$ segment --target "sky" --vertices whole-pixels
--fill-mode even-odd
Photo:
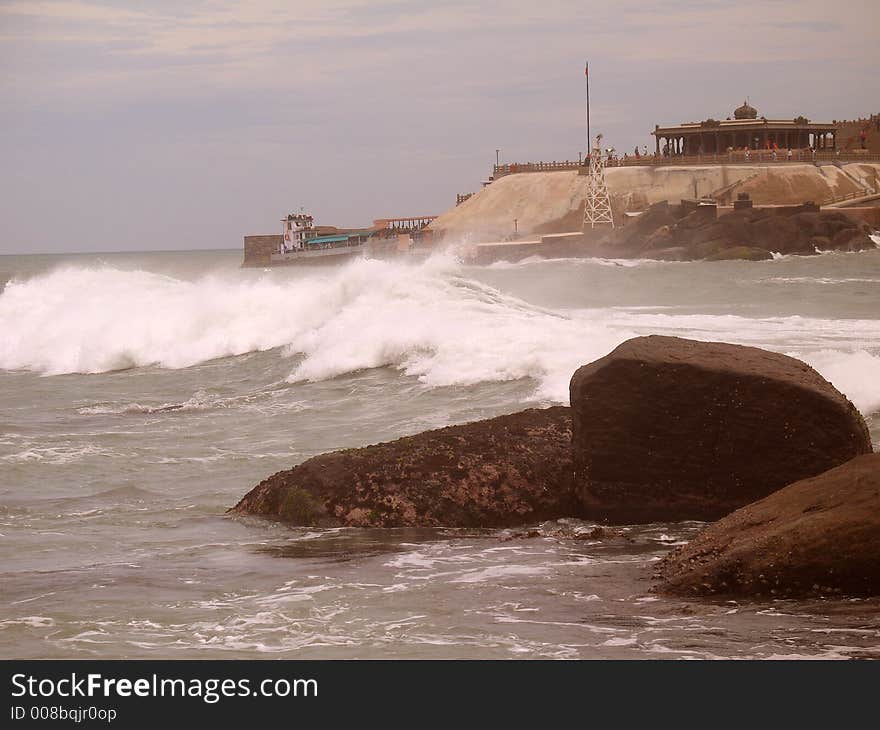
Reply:
[[[727,117],[746,98],[767,118],[849,119],[880,112],[879,3],[874,0],[677,0],[673,2],[565,0],[444,1],[360,0],[53,1],[0,0],[0,254],[217,248],[239,248],[244,234],[277,233],[280,217],[304,207],[321,225],[368,226],[374,218],[439,214],[454,204],[456,194],[477,190],[499,154],[503,162],[575,159],[585,146],[584,62],[590,60],[591,127],[621,152],[652,143],[653,125]]]

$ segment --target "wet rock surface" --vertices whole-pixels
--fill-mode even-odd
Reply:
[[[794,597],[833,595],[880,596],[880,453],[861,456],[815,477],[799,481],[735,512],[705,529],[686,545],[678,548],[663,559],[658,574],[663,582],[660,590],[682,594],[723,594],[753,596]]]
[[[507,527],[575,514],[578,508],[571,481],[571,429],[570,408],[530,409],[511,415],[429,431],[382,444],[319,455],[289,470],[278,472],[256,486],[230,512],[257,515],[297,525],[320,526],[395,527],[436,526],[465,527]]]
[[[642,523],[663,520],[714,520],[800,479],[819,474],[860,454],[872,452],[866,424],[854,405],[813,369],[799,360],[756,348],[659,336],[629,339],[605,357],[577,370],[570,383],[576,491],[581,501],[581,516],[610,523]]]

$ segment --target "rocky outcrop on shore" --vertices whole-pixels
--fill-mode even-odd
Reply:
[[[578,369],[571,381],[571,408],[533,409],[482,421],[430,431],[391,442],[320,455],[260,482],[230,511],[306,526],[405,527],[413,526],[512,527],[568,516],[615,523],[718,518],[801,478],[813,476],[872,449],[866,425],[853,405],[808,365],[791,358],[751,347],[651,336],[628,340],[602,359]]]
[[[577,370],[570,383],[575,480],[583,517],[615,523],[634,523],[667,520],[713,520],[804,477],[813,476],[872,449],[867,427],[856,408],[818,373],[800,360],[756,348],[650,335],[626,341],[607,356]]]
[[[759,260],[772,258],[773,253],[796,255],[813,255],[826,250],[851,251],[869,250],[876,247],[869,235],[871,227],[839,211],[820,211],[811,204],[790,208],[747,208],[730,212],[716,217],[714,206],[699,206],[689,211],[684,207],[661,202],[652,206],[630,223],[612,232],[593,248],[596,255],[621,258],[628,257],[668,260]]]
[[[695,539],[666,556],[660,566],[661,590],[681,594],[785,597],[844,594],[858,596],[880,595],[880,453],[860,456],[818,476],[797,482],[733,513],[704,530]]]
[[[526,410],[511,415],[429,431],[386,443],[320,455],[288,470],[277,473],[257,485],[232,509],[232,513],[258,515],[295,525],[312,526],[402,527],[415,526],[498,527],[516,526],[577,513],[577,504],[571,484],[571,421],[568,407]]]

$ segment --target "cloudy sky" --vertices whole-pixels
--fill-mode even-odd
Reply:
[[[593,127],[620,151],[651,142],[653,124],[726,117],[746,96],[766,117],[850,118],[880,111],[879,3],[874,0],[680,0],[676,2],[533,0],[462,2],[455,0],[203,0],[54,1],[0,0],[0,158],[2,166],[0,253],[239,247],[244,233],[273,233],[281,216],[304,205],[322,224],[367,225],[373,218],[440,213],[489,174],[498,147],[504,161],[575,158],[584,145],[584,59],[590,59]]]

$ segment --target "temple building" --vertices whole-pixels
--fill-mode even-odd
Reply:
[[[759,117],[755,108],[745,102],[734,113],[734,118],[720,121],[710,118],[700,122],[691,122],[669,127],[656,126],[652,133],[655,137],[657,154],[672,155],[698,155],[722,154],[731,150],[750,149],[802,149],[831,150],[836,149],[837,124],[833,123],[814,123],[802,116],[789,120],[774,120]]]

